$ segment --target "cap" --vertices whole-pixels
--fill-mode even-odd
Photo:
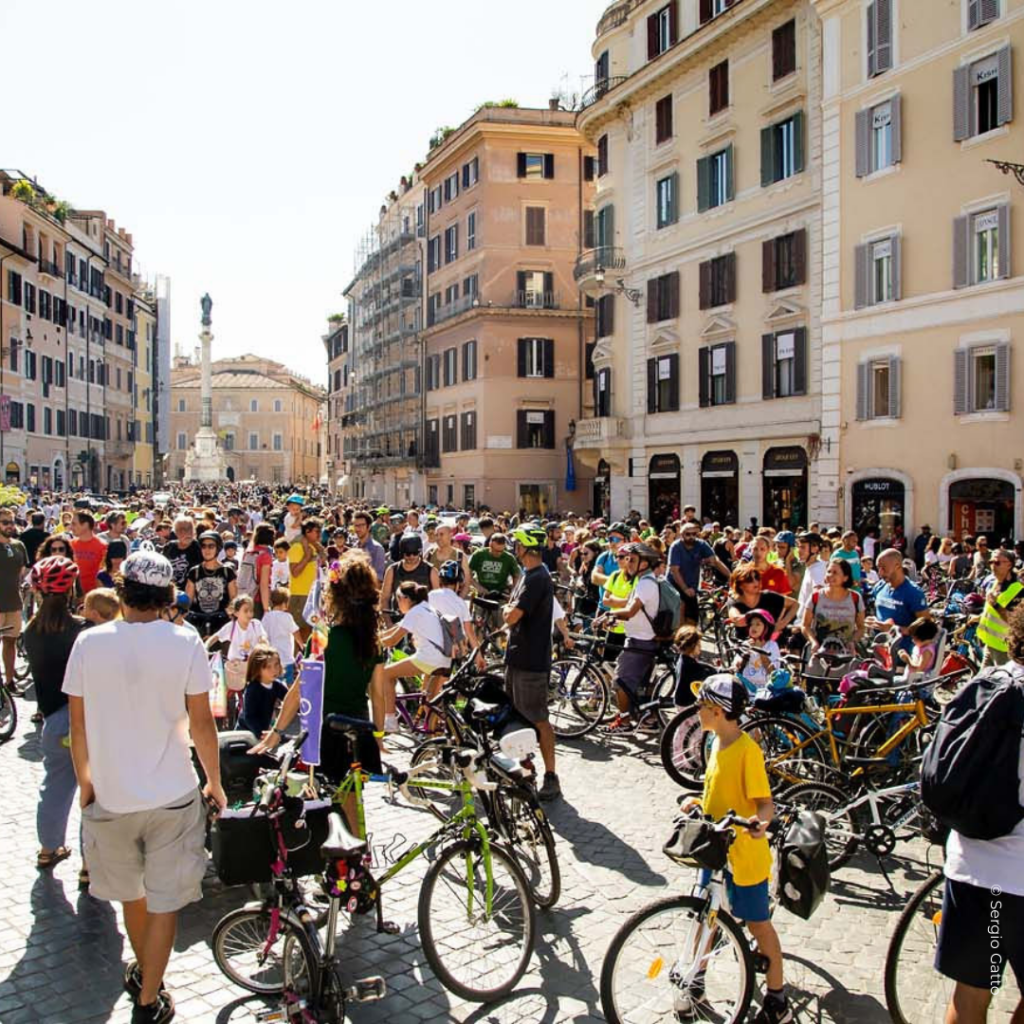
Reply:
[[[729,713],[739,713],[747,704],[747,695],[745,687],[733,675],[726,673],[717,673],[701,681],[696,680],[691,683],[691,690],[699,701],[706,701],[722,708]]]
[[[173,570],[171,564],[167,558],[153,551],[145,551],[141,549],[128,557],[123,564],[122,571],[125,580],[141,584],[157,587],[167,587],[173,582]]]
[[[404,514],[397,512],[390,515],[390,521],[393,523],[399,523],[404,522],[406,518]]]
[[[305,498],[301,495],[292,493],[286,500],[284,504],[297,504],[301,506],[305,506]]]

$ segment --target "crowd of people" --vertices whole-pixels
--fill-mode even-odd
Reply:
[[[458,620],[471,648],[479,645],[469,601],[476,594],[492,606],[490,626],[506,628],[505,684],[515,708],[537,728],[543,766],[537,796],[548,802],[561,794],[548,708],[553,636],[571,645],[563,602],[607,632],[608,657],[614,658],[618,713],[606,727],[612,734],[639,728],[638,703],[658,653],[672,640],[678,653],[676,703],[699,703],[702,726],[716,737],[703,797],[704,808],[745,807],[760,824],[736,845],[730,891],[769,962],[768,995],[757,1020],[780,1024],[793,1018],[783,987],[781,948],[768,918],[764,836],[773,811],[760,750],[736,727],[747,692],[734,676],[711,670],[701,656],[702,594],[723,589],[722,615],[753,651],[737,669],[756,687],[768,678],[786,648],[853,651],[867,630],[891,630],[903,671],[923,675],[934,667],[938,629],[929,609],[928,586],[941,576],[972,581],[986,665],[1006,665],[1012,654],[1011,618],[1024,597],[1024,542],[936,536],[925,526],[911,545],[901,530],[886,539],[811,523],[804,530],[737,529],[700,519],[692,505],[658,529],[637,513],[615,522],[579,515],[552,517],[365,506],[310,489],[302,493],[225,486],[136,495],[124,502],[41,494],[0,510],[0,626],[5,684],[13,687],[19,634],[35,687],[45,766],[37,819],[41,871],[71,856],[65,835],[76,790],[82,809],[80,885],[99,898],[121,901],[135,958],[124,974],[137,1024],[170,1021],[175,1009],[163,982],[179,909],[200,896],[205,815],[225,806],[211,700],[211,655],[220,655],[230,690],[239,693],[238,726],[254,733],[256,753],[278,746],[300,709],[296,661],[313,648],[318,627],[324,670],[323,712],[373,719],[374,731],[353,751],[330,729],[322,737],[322,771],[340,781],[355,755],[365,768],[378,771],[388,734],[398,730],[394,700],[398,679],[417,674],[435,692],[453,669],[446,621]],[[660,622],[666,584],[678,594],[680,629],[666,638]],[[1020,855],[1024,834],[994,853],[961,847],[958,861]],[[1024,888],[997,866],[989,874],[1024,901]],[[206,774],[202,796],[196,786],[193,756]]]

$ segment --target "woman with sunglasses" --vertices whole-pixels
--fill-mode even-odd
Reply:
[[[730,624],[734,626],[737,637],[742,640],[747,640],[747,614],[755,608],[768,612],[776,623],[774,636],[778,636],[794,617],[796,610],[796,603],[792,598],[763,589],[760,571],[751,563],[745,563],[734,569],[730,579],[731,599],[727,606],[727,613]]]

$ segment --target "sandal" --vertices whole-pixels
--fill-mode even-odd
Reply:
[[[48,870],[53,868],[71,855],[71,851],[68,847],[61,846],[50,852],[40,852],[37,856],[37,869],[42,870]]]
[[[78,887],[79,891],[88,891],[90,884],[90,874],[88,868],[82,867],[78,874]]]
[[[30,716],[30,722],[34,724],[40,724],[44,722],[44,716],[41,711],[37,711]]]

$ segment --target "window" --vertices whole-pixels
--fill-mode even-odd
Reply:
[[[1012,50],[1007,45],[990,56],[969,65],[958,67],[954,72],[954,140],[961,141],[988,132],[1012,120]]]
[[[526,245],[542,246],[546,245],[546,211],[544,207],[526,207]]]
[[[426,390],[429,391],[435,390],[441,386],[441,358],[440,354],[434,354],[427,357],[426,362]]]
[[[698,351],[699,377],[699,405],[703,407],[731,404],[736,401],[736,391],[735,342],[727,342],[713,346],[703,346]]]
[[[555,423],[555,414],[553,410],[539,410],[519,409],[517,413],[517,448],[534,448],[553,449],[555,445],[554,429]]]
[[[806,328],[797,328],[762,336],[762,397],[767,400],[806,394]]]
[[[428,273],[435,271],[441,264],[441,236],[437,235],[429,239],[427,257],[428,255]]]
[[[442,452],[446,453],[458,451],[457,419],[455,415],[448,415],[443,418],[442,425]]]
[[[891,99],[872,108],[858,112],[856,116],[856,173],[858,177],[866,176],[901,162],[902,158],[901,147],[901,96],[896,96]]]
[[[436,315],[437,311],[441,304],[441,297],[440,293],[433,293],[428,296],[427,313],[427,326],[435,324]]]
[[[650,61],[667,50],[677,42],[677,23],[676,0],[674,0],[647,18],[647,57]]]
[[[553,179],[555,175],[553,154],[524,153],[520,152],[517,156],[517,177],[533,180]]]
[[[552,272],[534,271],[517,271],[517,285],[516,306],[522,308],[555,308],[553,288],[553,276]]]
[[[445,202],[450,202],[457,198],[459,191],[459,173],[455,172],[447,177],[444,181],[443,186],[443,194]]]
[[[444,295],[444,302],[447,307],[459,299],[459,284],[457,282],[446,287]]]
[[[52,409],[48,407],[43,407],[43,432],[45,435],[49,435],[53,433]]]
[[[185,450],[188,448],[187,437],[184,432],[179,432],[177,436],[177,448],[180,450]],[[83,415],[83,424],[86,418]]]
[[[27,313],[35,315],[36,310],[36,290],[34,285],[25,281],[24,288],[24,307]]]
[[[730,253],[701,263],[699,271],[699,308],[704,309],[717,307],[735,301],[736,293],[736,253]]]
[[[186,400],[183,398],[178,398],[178,412],[180,413],[186,411]]]
[[[678,173],[673,173],[659,180],[656,185],[656,224],[658,229],[675,224],[678,220],[677,196],[678,192]]]
[[[761,138],[761,185],[765,187],[788,178],[803,171],[804,167],[804,113],[801,111],[780,122],[762,129]]]
[[[611,368],[603,368],[594,374],[595,417],[606,417],[611,415]]]
[[[475,414],[472,410],[461,414],[461,440],[460,449],[466,451],[476,449],[477,445],[476,436],[476,423]]]
[[[475,211],[468,214],[467,221],[467,251],[473,251],[476,247],[476,213]]]
[[[899,356],[891,356],[886,358],[864,361],[857,366],[856,418],[860,421],[874,419],[900,418],[900,390],[901,362]]]
[[[22,301],[22,276],[10,268],[8,271],[8,284],[7,297],[9,302],[15,305],[21,305]]]
[[[647,299],[647,323],[654,323],[679,317],[680,306],[679,302],[680,280],[678,270],[653,279],[648,282]]]
[[[608,204],[595,213],[595,240],[597,248],[605,248],[614,246],[615,242],[614,223],[614,207]]]
[[[796,71],[796,29],[794,19],[772,30],[772,75],[773,81],[778,81]]]
[[[475,508],[475,485],[471,484],[466,484],[464,487],[464,498],[463,507],[469,509]]]
[[[463,189],[468,189],[477,183],[479,179],[479,158],[475,157],[462,166],[462,185]]]
[[[517,373],[520,378],[554,378],[554,339],[534,338],[519,338],[517,345]]]
[[[254,398],[250,400],[250,412],[258,412],[258,399]]]
[[[462,377],[464,381],[474,380],[477,376],[477,344],[476,339],[463,343],[462,350]]]
[[[984,345],[959,349],[954,352],[955,361],[954,370],[954,411],[956,415],[986,412],[1009,412],[1009,343],[1000,342],[993,345]]]
[[[585,155],[583,159],[583,177],[585,181],[593,181],[596,173],[596,158],[592,155]]]
[[[281,399],[275,399],[273,407],[275,413],[280,413],[283,409],[283,404]],[[345,368],[347,375],[347,364]]]
[[[972,31],[985,25],[999,17],[999,0],[967,0],[968,10],[968,28]]]
[[[679,411],[679,358],[677,353],[653,358],[647,360],[647,413],[652,414],[662,412]]]
[[[806,229],[801,230],[771,239],[763,243],[762,257],[762,291],[767,293],[804,284],[806,280]]]
[[[464,279],[462,291],[464,296],[478,296],[478,274],[473,274],[468,276]]]
[[[259,450],[259,440],[258,433],[250,432],[248,439],[248,446],[249,450]]]
[[[443,379],[445,387],[452,386],[458,383],[458,353],[456,348],[452,347],[444,351],[443,356]]]
[[[445,242],[445,263],[447,264],[452,262],[458,258],[458,224],[453,224],[445,230],[444,236]]]
[[[610,71],[610,55],[608,50],[604,50],[599,56],[595,64],[595,72],[594,76],[595,82],[596,92],[599,97],[607,87]]]
[[[698,211],[702,212],[722,205],[733,200],[734,195],[733,188],[733,148],[731,145],[725,149],[697,160],[697,169]]]
[[[597,144],[597,176],[602,177],[607,173],[609,168],[608,153],[608,136],[606,134],[599,137]]]
[[[901,299],[901,238],[896,235],[857,246],[855,253],[855,308]]]
[[[226,451],[233,451],[235,448],[235,435],[233,432],[229,432],[224,435],[224,447]]]
[[[699,12],[700,18],[700,23],[703,24],[722,14],[737,2],[737,0],[700,0]]]
[[[442,186],[438,185],[428,193],[428,204],[429,212],[433,214],[439,211],[442,205]]]
[[[957,218],[954,223],[954,286],[958,288],[1010,277],[1009,222],[1009,206],[1003,205],[996,208]]]
[[[283,451],[283,436],[279,433],[273,433],[273,451]]]
[[[658,100],[655,105],[655,141],[657,145],[673,136],[673,119],[672,96],[668,95]]]
[[[724,60],[709,70],[709,116],[714,116],[729,106],[729,73],[728,60]]]
[[[595,306],[595,337],[601,338],[614,334],[614,322],[615,298],[614,294],[605,294],[598,299]]]

